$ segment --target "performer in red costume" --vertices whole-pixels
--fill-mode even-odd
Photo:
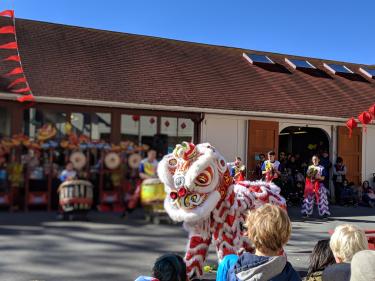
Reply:
[[[327,192],[328,192],[323,183],[325,178],[323,175],[324,173],[324,167],[319,164],[319,157],[315,155],[312,158],[313,165],[309,166],[307,172],[306,182],[305,186],[304,199],[301,212],[305,217],[310,217],[313,213],[314,202],[318,207],[318,212],[320,217],[327,218],[330,214],[329,210]]]

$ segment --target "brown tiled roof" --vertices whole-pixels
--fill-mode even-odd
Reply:
[[[302,58],[296,56],[262,52],[256,52],[242,49],[208,45],[144,36],[120,33],[26,20],[17,19],[16,23],[20,52],[27,77],[35,96],[39,96],[132,103],[248,111],[271,112],[336,117],[347,117],[365,110],[375,102],[375,81],[364,77],[358,70],[361,65],[349,63],[344,64],[357,74],[349,77],[343,77],[329,73],[323,66],[324,62],[329,63],[333,61],[309,58],[305,58],[322,71],[309,73],[293,69],[285,63],[284,58]],[[243,58],[243,52],[251,52],[268,55],[278,66],[269,69],[251,64]]]

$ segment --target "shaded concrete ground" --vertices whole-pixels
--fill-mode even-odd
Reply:
[[[70,222],[56,221],[54,213],[42,213],[38,212],[22,213],[0,213],[0,281],[26,281],[30,280],[67,281],[81,280],[96,281],[131,281],[141,274],[149,275],[154,260],[160,255],[166,252],[176,252],[183,255],[186,242],[187,234],[180,225],[170,225],[166,224],[154,225],[145,223],[141,211],[137,211],[126,219],[121,219],[118,215],[94,213],[90,214],[91,222]],[[338,225],[344,223],[354,223],[366,229],[375,229],[375,210],[368,208],[356,208],[332,207],[332,216],[329,221],[322,221],[314,219],[301,221],[298,208],[289,209],[289,213],[293,221],[293,232],[292,237],[286,248],[288,257],[293,266],[303,274],[308,265],[308,256],[317,240],[329,238],[328,231]],[[216,258],[212,248],[208,260],[208,264],[215,264]]]

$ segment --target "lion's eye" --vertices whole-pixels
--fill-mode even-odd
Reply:
[[[195,180],[195,184],[199,186],[206,186],[210,185],[210,184],[212,180],[212,170],[210,167],[208,168],[197,176]]]

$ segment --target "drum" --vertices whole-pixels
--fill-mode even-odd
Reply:
[[[76,170],[80,170],[85,167],[87,160],[86,162],[86,157],[83,152],[78,151],[77,152],[73,152],[70,156],[69,160],[72,162],[73,166]]]
[[[131,154],[128,159],[128,164],[130,168],[134,169],[138,169],[138,168],[140,164],[142,159],[140,155],[137,153],[133,153],[135,154]]]
[[[159,179],[147,179],[142,182],[141,189],[141,194],[140,196],[142,205],[145,206],[159,202],[164,201],[166,194],[164,190],[164,186]]]
[[[93,187],[91,183],[87,181],[81,180],[73,180],[69,181],[66,181],[60,185],[58,190],[59,194],[59,203],[62,208],[64,212],[81,211],[86,211],[90,210],[93,203]]]
[[[120,166],[121,160],[118,154],[114,152],[109,152],[105,157],[104,162],[106,167],[111,170],[115,170],[116,169]]]

